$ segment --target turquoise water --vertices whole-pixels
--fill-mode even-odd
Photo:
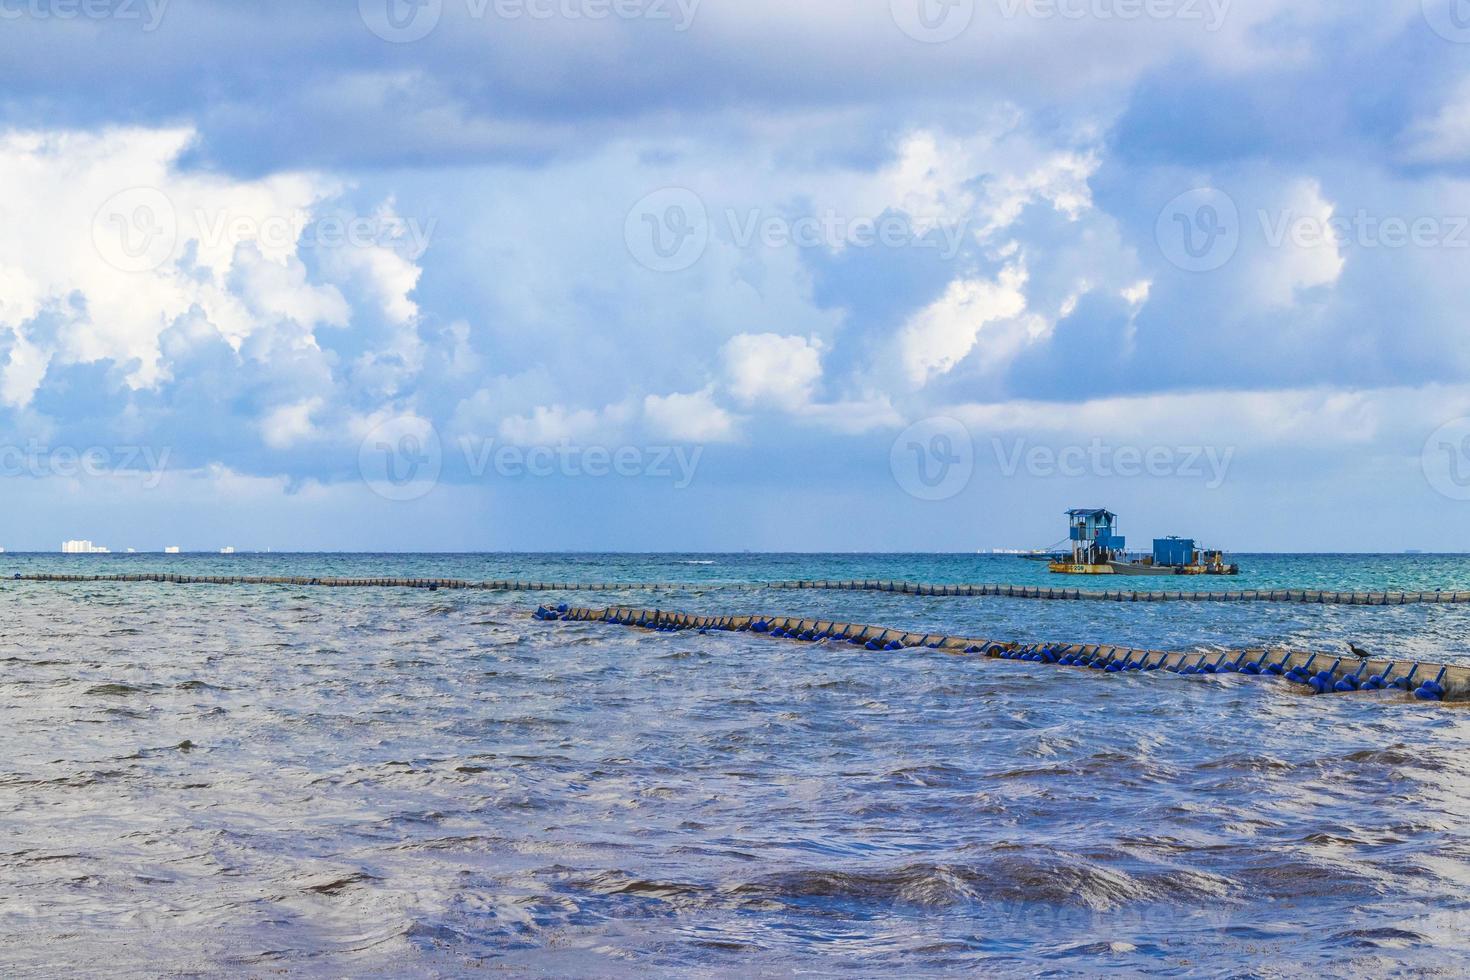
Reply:
[[[1110,588],[1224,590],[1291,588],[1366,591],[1470,591],[1470,555],[1319,555],[1243,554],[1230,556],[1242,569],[1240,576],[1134,579],[1052,575],[1043,564],[1011,556],[948,554],[748,554],[406,555],[216,554],[69,556],[57,554],[0,554],[0,571],[168,571],[203,574],[321,574],[344,575],[393,574],[477,579],[530,578],[564,581],[758,582],[808,578],[845,579],[901,579],[939,583],[983,583]]]
[[[1267,643],[1339,650],[1349,640],[1391,655],[1470,660],[1470,608],[1078,603],[712,587],[719,583],[802,578],[908,578],[939,582],[1058,583],[1027,561],[986,556],[114,556],[3,555],[3,570],[679,581],[691,586],[662,592],[553,595],[0,581],[6,626],[0,699],[8,750],[0,767],[0,967],[9,975],[212,973],[437,976],[484,971],[585,976],[987,971],[1006,975],[1459,973],[1470,949],[1470,717],[1464,709],[1358,696],[1307,699],[1291,686],[1256,678],[1114,675],[918,652],[877,654],[838,644],[796,644],[744,635],[655,634],[598,624],[539,624],[527,616],[541,600],[816,616],[937,632],[1192,649]],[[1470,589],[1470,559],[1441,556],[1240,556],[1248,573],[1221,586],[1374,590]]]

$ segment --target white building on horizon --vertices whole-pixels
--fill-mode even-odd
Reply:
[[[172,546],[167,546],[163,549],[165,554],[180,554],[180,547],[176,545]]]
[[[62,543],[62,553],[71,554],[107,554],[111,552],[108,548],[95,545],[91,540],[69,540]]]

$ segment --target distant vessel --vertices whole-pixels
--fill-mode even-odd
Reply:
[[[1190,575],[1233,575],[1239,572],[1238,565],[1227,563],[1221,551],[1196,549],[1194,540],[1176,537],[1154,539],[1152,554],[1132,557],[1127,554],[1125,537],[1116,533],[1117,515],[1105,509],[1073,509],[1068,512],[1071,555],[1056,555],[1049,563],[1049,571],[1059,574],[1112,574],[1137,576]]]

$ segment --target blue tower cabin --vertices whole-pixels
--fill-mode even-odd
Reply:
[[[1072,549],[1072,562],[1077,565],[1100,566],[1116,558],[1121,559],[1125,550],[1125,538],[1115,533],[1117,525],[1117,515],[1105,509],[1074,509],[1067,512],[1070,524],[1070,537]]]

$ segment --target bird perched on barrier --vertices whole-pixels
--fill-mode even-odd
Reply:
[[[1349,641],[1347,645],[1352,654],[1362,660],[1370,659],[1372,655],[1367,651],[1357,646],[1353,642]]]

